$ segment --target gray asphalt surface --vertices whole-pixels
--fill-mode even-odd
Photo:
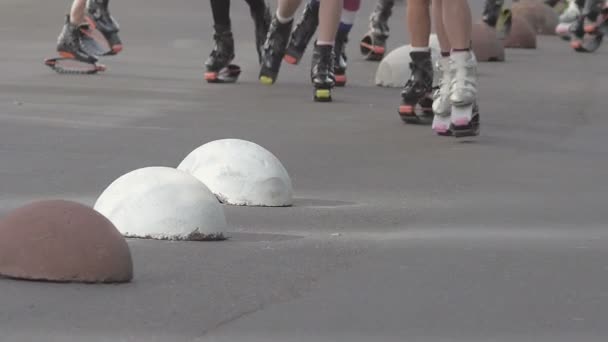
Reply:
[[[233,240],[220,243],[179,243],[130,240],[136,274],[132,284],[104,286],[33,283],[0,279],[0,342],[96,341],[251,341],[392,341],[451,342],[606,341],[608,337],[608,236],[606,229],[608,119],[603,101],[608,85],[605,47],[593,55],[577,54],[556,37],[540,37],[537,51],[508,50],[507,63],[480,65],[482,137],[465,141],[433,136],[429,127],[404,126],[396,115],[400,90],[372,86],[376,64],[362,61],[356,49],[373,2],[365,1],[350,41],[349,87],[335,90],[334,104],[314,104],[308,78],[310,53],[299,67],[284,65],[278,83],[271,88],[258,85],[251,23],[245,3],[233,0],[233,20],[237,44],[237,60],[244,71],[237,85],[207,85],[202,79],[202,64],[211,49],[210,11],[207,1],[180,0],[112,1],[112,12],[120,22],[126,50],[119,57],[103,60],[110,70],[93,77],[57,76],[41,63],[51,55],[68,3],[0,0],[0,191],[0,214],[39,198],[65,198],[91,204],[109,183],[128,171],[145,166],[176,166],[192,149],[217,138],[242,138],[263,145],[280,158],[292,176],[297,199],[294,208],[225,208]],[[391,48],[406,43],[399,7],[391,22]],[[481,14],[481,1],[471,1],[477,18]]]

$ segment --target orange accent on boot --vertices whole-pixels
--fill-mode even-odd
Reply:
[[[582,42],[577,40],[571,42],[571,47],[574,49],[578,49],[582,48]]]
[[[384,54],[385,52],[385,47],[379,46],[375,46],[374,48],[374,52],[377,54]]]
[[[114,54],[117,54],[123,50],[123,48],[122,44],[119,44],[112,46],[112,50]]]
[[[204,77],[205,80],[208,81],[213,81],[217,80],[217,78],[218,74],[215,72],[205,72]]]
[[[289,55],[285,55],[284,58],[285,62],[290,63],[288,64],[296,65],[298,62],[297,58],[294,57]]]
[[[414,106],[408,105],[400,105],[399,109],[399,113],[402,115],[411,116],[409,115],[414,115]]]
[[[63,51],[59,51],[59,55],[63,58],[75,59],[75,55],[72,53]]]
[[[347,79],[346,75],[335,75],[335,80],[336,84],[340,84],[343,85],[346,83]]]
[[[375,54],[384,54],[385,52],[385,48],[381,46],[377,46],[363,42],[361,42],[361,47],[362,45],[365,49],[366,48]]]
[[[598,27],[594,24],[587,24],[589,25],[585,25],[584,29],[585,33],[591,34],[592,33],[596,31],[596,27]]]

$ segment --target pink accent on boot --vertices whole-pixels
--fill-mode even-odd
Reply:
[[[470,122],[471,121],[465,118],[458,118],[452,123],[457,126],[465,126],[469,125]]]
[[[433,129],[436,133],[443,134],[447,133],[449,129],[449,127],[445,125],[439,125],[434,127],[433,128]]]

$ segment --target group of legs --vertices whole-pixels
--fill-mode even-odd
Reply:
[[[291,64],[297,64],[316,31],[318,31],[318,36],[314,44],[313,61],[311,68],[311,80],[315,87],[315,101],[331,101],[331,88],[337,85],[343,85],[346,81],[346,58],[344,47],[361,0],[308,0],[301,19],[294,29],[294,17],[303,0],[277,0],[277,11],[272,16],[264,0],[246,0],[250,6],[256,29],[256,46],[261,68],[259,76],[260,83],[271,84],[275,83],[283,60]],[[229,0],[211,0],[215,32],[214,36],[215,46],[206,62],[206,79],[210,82],[235,82],[241,69],[231,63],[235,56],[229,16]]]
[[[298,64],[305,50],[315,33],[319,24],[319,14],[320,4],[319,0],[309,0],[305,7],[300,20],[296,27],[292,33],[285,55],[284,60],[290,64]],[[344,86],[346,82],[346,78],[347,58],[345,49],[349,34],[353,25],[358,11],[360,7],[360,0],[344,0],[339,24],[334,43],[334,73],[336,86]]]
[[[264,0],[246,0],[250,7],[255,26],[256,47],[260,64],[269,66],[262,70],[260,77],[262,83],[274,83],[277,77],[282,59],[291,64],[298,64],[307,47],[319,26],[319,38],[315,45],[334,47],[333,71],[335,75],[332,79],[338,85],[343,85],[346,81],[346,56],[344,52],[344,46],[353,23],[361,0],[344,0],[343,10],[336,11],[334,7],[330,7],[332,15],[323,17],[320,21],[320,13],[327,13],[320,10],[321,4],[319,0],[309,0],[305,7],[301,19],[292,32],[293,20],[295,13],[299,5],[292,2],[279,2],[277,12],[272,16]],[[235,56],[233,39],[231,33],[229,12],[230,2],[225,0],[210,0],[214,19],[214,34],[215,46],[206,62],[206,80],[210,82],[234,82],[238,76],[238,67],[231,64]],[[321,72],[325,70],[330,72],[332,68],[322,66],[315,68]],[[334,23],[337,15],[340,19],[338,24]],[[319,59],[319,62],[324,62],[328,59]],[[338,5],[342,0],[333,1]],[[325,36],[328,40],[322,41]],[[338,26],[337,33],[334,29]]]
[[[439,134],[443,135],[458,132],[462,135],[477,135],[479,120],[476,103],[477,87],[476,61],[471,49],[471,13],[467,0],[408,0],[406,17],[411,44],[411,75],[401,92],[402,102],[398,111],[406,122],[417,122],[434,116],[432,127]],[[331,101],[331,89],[337,84],[342,86],[345,82],[346,56],[344,52],[344,46],[360,5],[360,0],[308,0],[301,20],[293,31],[295,13],[303,0],[277,0],[277,11],[272,15],[265,0],[244,0],[248,3],[254,23],[256,48],[261,68],[259,76],[260,83],[273,84],[276,80],[283,60],[293,64],[297,64],[314,34],[318,30],[317,38],[314,44],[310,76],[314,89],[314,99],[320,101]],[[117,25],[109,15],[108,0],[74,0],[71,10],[59,39],[58,50],[63,57],[94,63],[98,60],[80,44],[89,24],[95,26],[107,39],[111,48],[108,54],[118,53],[121,48]],[[215,46],[206,62],[206,78],[209,82],[230,80],[235,52],[230,19],[230,0],[210,0],[214,21],[214,34]],[[429,41],[433,21],[441,49],[441,57],[436,66],[440,81],[439,86],[433,90],[433,68]],[[422,114],[416,111],[417,106],[423,109]]]
[[[476,135],[479,128],[479,115],[476,102],[477,90],[476,60],[471,50],[471,36],[472,24],[471,13],[467,0],[409,0],[407,6],[407,20],[412,48],[411,57],[411,76],[402,90],[402,102],[398,111],[405,122],[420,122],[433,117],[432,127],[439,135]],[[319,32],[314,45],[311,70],[311,80],[315,89],[315,100],[331,100],[331,89],[335,84],[342,85],[346,82],[345,76],[346,58],[343,48],[361,1],[337,0],[311,0],[306,4],[301,20],[293,32],[294,16],[302,0],[278,0],[277,11],[273,16],[264,43],[257,39],[261,66],[260,82],[272,85],[276,80],[283,60],[296,65],[300,60],[317,27]],[[434,22],[441,49],[441,57],[436,66],[440,81],[438,88],[433,90],[433,75],[434,71],[429,44],[432,22]],[[383,8],[391,9],[392,1],[384,1]],[[417,112],[417,107],[422,107],[422,113]],[[230,61],[224,61],[225,67]],[[387,27],[382,33],[387,34]]]
[[[410,34],[411,50],[411,76],[402,90],[402,101],[399,112],[404,121],[416,123],[432,118],[432,129],[439,135],[469,136],[478,134],[479,126],[479,114],[477,108],[477,63],[471,48],[471,39],[472,23],[471,12],[467,0],[409,0],[407,7],[407,27]],[[432,22],[434,23],[441,51],[441,55],[435,69],[439,74],[439,84],[433,93],[433,75],[434,71],[429,43]],[[416,110],[417,106],[421,107],[421,113]]]
[[[210,0],[214,24],[214,37],[215,45],[211,53],[205,62],[206,71],[205,78],[208,82],[234,82],[240,73],[240,69],[231,63],[235,56],[235,49],[230,16],[230,10],[231,4],[230,0]],[[261,49],[266,37],[270,23],[271,17],[270,11],[265,0],[245,0],[249,7],[251,16],[253,20],[255,29],[255,40],[257,53],[259,61],[261,62]]]
[[[310,77],[314,88],[314,99],[318,101],[331,101],[331,90],[335,84],[335,59],[334,48],[343,6],[343,0],[321,0],[318,5],[318,32],[317,39],[314,44]],[[270,25],[266,41],[263,48],[261,67],[259,77],[260,83],[272,85],[276,80],[290,40],[296,12],[303,0],[277,0],[277,8]]]

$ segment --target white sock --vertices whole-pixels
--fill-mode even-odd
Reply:
[[[334,42],[332,41],[325,41],[317,40],[317,45],[326,45],[326,46],[328,45],[333,46],[334,44]]]
[[[471,51],[470,50],[460,51],[456,51],[452,50],[450,56],[452,59],[456,58],[456,59],[460,58],[464,59],[468,58],[471,53]]]
[[[286,18],[281,16],[279,13],[278,9],[277,8],[276,16],[278,21],[283,24],[287,23],[293,20],[294,16],[288,17]]]
[[[358,11],[352,11],[345,9],[343,9],[341,14],[341,18],[340,20],[341,24],[344,24],[352,26],[354,23],[356,18],[357,12]]]
[[[413,52],[426,52],[430,51],[430,48],[428,47],[412,47],[410,51]]]

